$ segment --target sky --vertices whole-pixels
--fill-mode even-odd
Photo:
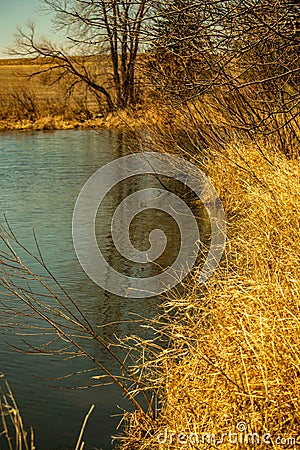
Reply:
[[[17,26],[24,26],[29,19],[35,20],[37,35],[53,36],[53,30],[51,30],[51,16],[39,11],[39,8],[41,4],[41,0],[0,0],[0,58],[8,57],[5,53],[5,48],[12,46],[14,39],[14,35]]]

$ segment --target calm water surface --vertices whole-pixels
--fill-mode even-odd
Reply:
[[[124,323],[98,329],[101,336],[124,335],[138,332],[137,326],[128,322],[133,312],[150,317],[156,313],[156,299],[128,300],[108,294],[90,280],[82,270],[77,260],[72,242],[72,214],[76,199],[85,181],[100,167],[106,163],[128,152],[122,134],[106,131],[99,133],[91,131],[59,131],[48,133],[0,133],[0,210],[2,223],[4,213],[18,238],[31,249],[35,249],[32,231],[34,227],[45,260],[48,266],[65,287],[95,326],[101,326],[110,322],[128,320]],[[51,379],[79,370],[83,367],[90,367],[84,361],[59,359],[52,356],[27,355],[14,351],[9,344],[26,348],[21,337],[0,328],[0,371],[4,372],[11,385],[26,423],[35,429],[37,448],[43,450],[71,448],[74,444],[83,418],[91,404],[95,403],[95,410],[90,420],[85,437],[88,449],[95,447],[105,450],[112,448],[110,437],[114,432],[120,418],[118,406],[124,407],[128,406],[115,386],[77,390],[65,390],[64,386],[83,386],[90,383],[89,374],[82,375],[70,380],[58,381]],[[121,185],[101,207],[97,221],[97,238],[108,255],[110,248],[110,218],[124,189]],[[93,349],[101,358],[113,370],[113,363],[98,349]]]
[[[58,131],[49,133],[0,133],[0,206],[1,222],[5,214],[17,237],[34,252],[35,248],[32,232],[34,227],[45,262],[97,329],[102,337],[109,338],[114,335],[123,336],[133,333],[146,333],[133,320],[137,314],[146,317],[153,317],[157,312],[158,299],[124,299],[105,292],[91,281],[83,271],[76,257],[72,241],[72,214],[77,197],[84,183],[99,167],[133,150],[128,145],[128,140],[121,133],[105,131],[98,133],[91,131]],[[83,419],[91,404],[95,404],[95,409],[90,419],[85,436],[87,450],[94,448],[112,449],[111,438],[121,417],[121,409],[128,406],[118,389],[113,385],[104,387],[73,390],[68,388],[90,385],[96,382],[89,378],[96,373],[86,373],[64,380],[55,379],[91,366],[83,359],[62,359],[51,356],[31,355],[16,352],[8,344],[26,349],[27,336],[16,335],[5,329],[0,328],[0,371],[5,373],[16,397],[26,425],[31,425],[35,428],[37,450],[45,450],[73,448]],[[147,176],[142,180],[138,178],[114,188],[102,204],[98,212],[96,226],[98,243],[110,263],[127,274],[149,276],[142,267],[134,267],[120,259],[113,248],[110,233],[111,216],[121,200],[135,190],[146,187],[160,187],[156,180]],[[142,249],[147,247],[149,232],[159,225],[172,240],[172,244],[159,262],[162,266],[172,264],[179,249],[178,228],[173,220],[168,221],[163,212],[152,211],[146,211],[142,220],[133,230],[133,238]],[[105,353],[92,344],[91,350],[112,370],[117,369]],[[0,302],[0,315],[6,312]],[[35,343],[33,337],[30,342]]]

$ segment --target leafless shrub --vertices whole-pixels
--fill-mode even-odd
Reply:
[[[148,61],[149,75],[153,85],[166,100],[176,104],[180,107],[188,102],[198,103],[203,102],[213,104],[219,115],[223,115],[228,127],[245,132],[252,138],[262,134],[266,136],[275,133],[280,149],[288,155],[293,155],[295,146],[299,144],[299,58],[299,7],[298,2],[265,0],[261,2],[232,1],[230,2],[174,0],[167,3],[157,1],[155,4],[157,9],[155,45]]]
[[[39,111],[38,100],[34,92],[30,88],[26,87],[19,87],[21,88],[16,88],[11,92],[9,96],[10,98],[10,102],[13,107],[13,111],[16,118],[21,119],[25,118],[31,120],[36,120],[39,115]]]

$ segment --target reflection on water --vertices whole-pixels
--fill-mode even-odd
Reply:
[[[1,188],[0,201],[1,222],[4,213],[18,238],[31,249],[35,248],[31,230],[34,227],[45,262],[60,281],[102,336],[108,339],[114,335],[121,336],[145,332],[133,321],[137,316],[154,317],[160,298],[138,299],[124,299],[106,292],[92,282],[83,271],[76,257],[72,241],[72,214],[76,199],[84,183],[98,168],[129,151],[123,135],[115,132],[103,131],[99,133],[88,131],[58,131],[51,133],[8,133],[0,135],[0,184]],[[83,359],[61,359],[51,356],[27,355],[15,352],[8,344],[25,348],[28,337],[15,335],[0,328],[0,370],[6,374],[19,404],[25,423],[34,426],[38,450],[65,449],[74,446],[82,420],[92,402],[96,406],[85,435],[86,449],[96,448],[111,449],[110,435],[115,434],[115,428],[120,418],[117,406],[128,407],[117,388],[111,385],[99,389],[93,388],[77,390],[62,388],[90,385],[95,381],[88,378],[96,373],[86,373],[67,380],[54,379],[90,367]],[[110,264],[118,270],[130,275],[148,277],[160,268],[172,264],[177,254],[180,243],[177,224],[162,211],[150,210],[138,215],[134,220],[130,229],[133,244],[142,251],[149,246],[148,233],[158,226],[164,230],[171,243],[157,262],[157,266],[148,267],[144,264],[131,264],[119,255],[112,243],[110,228],[112,216],[117,205],[132,192],[144,187],[162,187],[152,175],[121,183],[112,190],[102,203],[97,215],[96,230],[98,244]],[[116,369],[106,353],[91,343],[91,350],[112,370]],[[0,314],[4,307],[0,305]]]

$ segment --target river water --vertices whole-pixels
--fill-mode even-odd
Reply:
[[[83,185],[94,172],[105,164],[133,150],[126,137],[121,132],[70,131],[11,133],[0,134],[0,210],[2,223],[5,215],[13,231],[24,245],[36,252],[32,229],[34,229],[45,262],[95,327],[101,336],[108,339],[114,335],[121,336],[145,333],[135,322],[137,316],[154,317],[160,298],[127,299],[108,293],[92,282],[81,268],[76,256],[72,240],[72,214],[77,197]],[[106,450],[112,449],[111,436],[116,434],[116,428],[121,416],[121,408],[131,407],[114,384],[99,388],[72,389],[95,384],[89,372],[65,379],[56,378],[88,368],[91,366],[81,359],[55,357],[51,355],[31,355],[16,351],[12,346],[28,350],[27,341],[34,345],[38,343],[40,338],[13,334],[18,328],[7,329],[3,326],[0,330],[0,372],[5,373],[17,400],[25,425],[34,427],[37,450],[60,450],[73,448],[83,419],[91,404],[95,404],[95,409],[89,421],[85,434],[86,450],[95,448]],[[120,199],[132,191],[132,184],[128,187],[123,183],[102,203],[97,216],[97,238],[104,254],[111,259],[113,253],[110,232],[111,217]],[[144,239],[158,223],[164,224],[166,234],[172,237],[172,247],[166,252],[164,266],[172,263],[178,250],[178,230],[174,221],[168,221],[163,212],[161,216],[150,212],[138,226],[139,234]],[[114,363],[106,353],[92,344],[94,354],[114,372]],[[5,295],[1,293],[0,313],[5,316]],[[143,180],[143,185],[157,187],[157,180]],[[126,264],[123,260],[115,264],[126,272]],[[140,182],[136,180],[133,184],[136,189]],[[16,317],[15,324],[23,320]]]
[[[0,207],[2,223],[5,214],[14,232],[22,243],[35,251],[32,229],[34,228],[44,260],[55,275],[95,326],[99,326],[99,333],[107,339],[113,335],[124,336],[137,331],[137,326],[133,324],[134,313],[149,317],[155,315],[157,299],[129,300],[107,293],[91,281],[83,271],[76,257],[72,241],[72,215],[77,196],[85,182],[98,168],[130,151],[122,133],[103,131],[99,133],[89,131],[72,132],[59,131],[50,133],[5,133],[0,136],[0,187]],[[12,330],[0,329],[0,371],[4,372],[13,390],[26,425],[31,425],[35,429],[37,449],[44,450],[73,448],[82,420],[90,405],[95,403],[95,409],[86,431],[85,438],[87,449],[95,447],[105,450],[112,448],[110,435],[114,434],[120,418],[120,407],[129,407],[114,384],[106,387],[75,390],[69,388],[92,384],[88,373],[65,380],[53,380],[58,377],[90,367],[84,362],[41,355],[30,355],[17,352],[10,346],[28,349],[23,340],[30,340],[27,336],[14,335],[13,331],[19,331],[17,327]],[[97,221],[97,239],[102,243],[103,251],[109,254],[111,243],[109,232],[110,219],[120,197],[123,186],[102,204]],[[114,370],[113,362],[100,349],[94,349],[102,361]],[[111,326],[101,327],[113,321]],[[35,345],[35,338],[31,338],[31,343]]]

